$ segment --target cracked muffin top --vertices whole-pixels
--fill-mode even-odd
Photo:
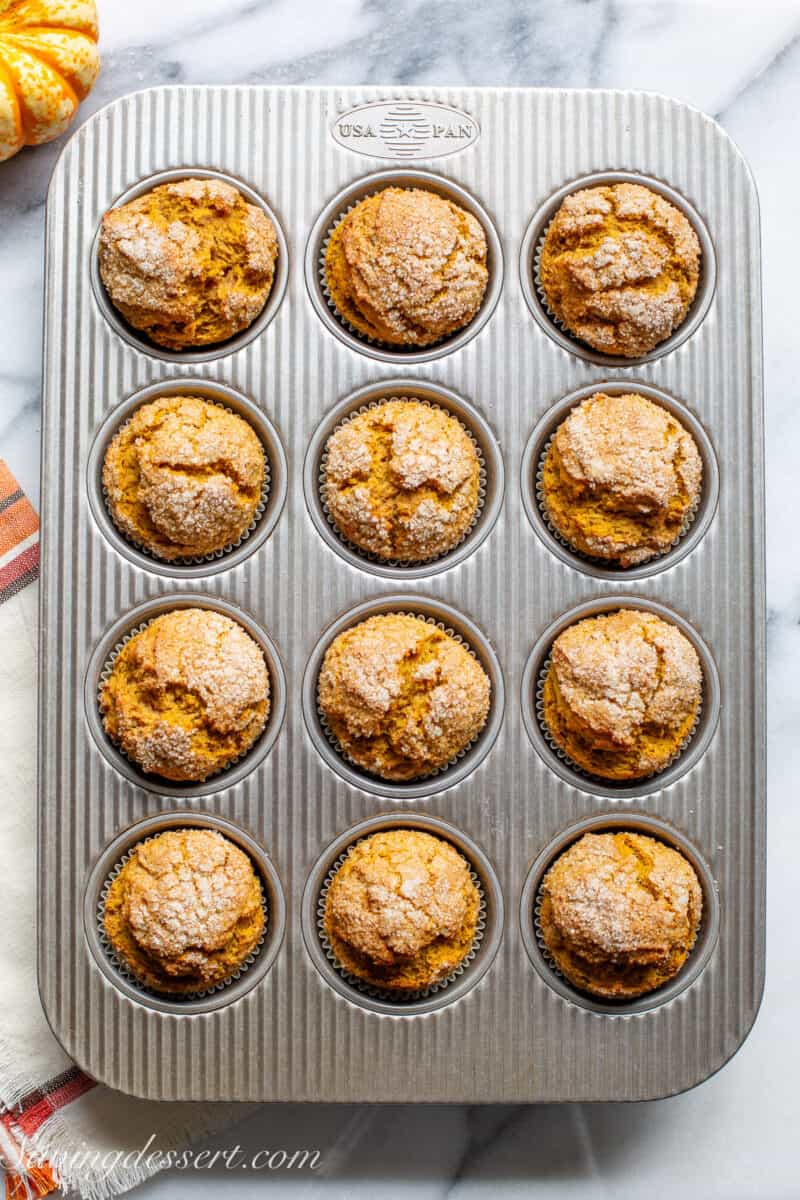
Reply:
[[[160,992],[189,992],[203,990],[230,977],[240,967],[261,938],[264,927],[261,885],[248,855],[217,831],[197,828],[164,832],[137,845],[111,884],[105,906],[104,925],[113,948],[136,977],[147,986]]]
[[[324,487],[325,501],[340,533],[357,547],[384,559],[412,562],[425,561],[445,553],[461,541],[478,509],[480,470],[476,447],[458,420],[442,410],[417,401],[389,400],[353,417],[338,428],[328,440]]]
[[[678,851],[653,838],[632,832],[586,834],[561,854],[542,880],[540,926],[544,942],[563,975],[579,989],[609,999],[633,999],[663,985],[681,969],[695,942],[702,915],[703,897],[697,874],[686,858]]]
[[[631,358],[645,355],[670,336],[685,319],[698,287],[701,257],[700,243],[690,222],[681,211],[659,194],[640,184],[620,183],[580,190],[566,197],[547,229],[540,258],[539,280],[549,308],[570,332],[601,353]]]
[[[372,339],[393,345],[426,346],[468,324],[479,310],[488,280],[486,235],[479,221],[470,213],[449,200],[425,189],[389,187],[357,203],[332,231],[326,252],[325,273],[328,289],[338,313],[360,333]]]
[[[253,744],[264,728],[269,712],[269,674],[261,648],[239,623],[220,613],[205,609],[187,608],[164,613],[130,638],[117,655],[107,679],[101,685],[99,702],[105,730],[122,751],[145,771],[176,781],[202,781],[231,763]]]
[[[487,720],[490,704],[490,680],[476,658],[453,636],[421,618],[405,614],[392,614],[370,617],[337,636],[325,654],[318,682],[318,698],[321,710],[346,756],[360,767],[385,779],[398,781],[416,779],[446,765],[477,736]]]
[[[142,405],[118,432],[106,450],[103,468],[103,482],[112,519],[125,536],[163,560],[207,555],[235,543],[251,525],[261,499],[267,465],[261,441],[246,420],[218,405],[197,397],[168,395]]]
[[[668,410],[639,394],[609,395],[599,392],[580,403],[559,426],[545,458],[542,477],[542,492],[547,514],[557,530],[574,548],[588,555],[618,562],[623,568],[643,562],[666,551],[678,537],[699,500],[702,478],[702,461],[693,437]]]
[[[640,778],[664,768],[681,748],[694,723],[702,698],[702,669],[694,646],[676,626],[649,612],[625,608],[617,612],[582,620],[564,630],[554,642],[543,692],[544,718],[555,741],[578,765],[593,775],[619,780]]]
[[[396,829],[370,835],[353,846],[331,881],[326,898],[324,925],[337,959],[346,969],[378,987],[416,989],[429,986],[450,974],[471,948],[477,924],[480,899],[466,860],[448,841],[418,830]]]
[[[235,188],[221,180],[196,178],[162,184],[134,200],[108,211],[102,219],[99,247],[99,275],[114,306],[134,328],[145,333],[155,344],[176,351],[223,341],[251,325],[264,306],[272,286],[279,246],[274,225],[261,208],[247,202]]]

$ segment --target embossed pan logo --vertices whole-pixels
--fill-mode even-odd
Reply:
[[[341,147],[371,157],[403,161],[440,157],[454,153],[474,144],[480,133],[477,120],[458,109],[438,103],[397,100],[360,105],[336,117],[331,128],[332,137]]]

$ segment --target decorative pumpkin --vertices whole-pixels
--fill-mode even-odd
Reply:
[[[38,145],[58,137],[69,125],[80,103],[90,91],[99,71],[97,11],[94,0],[0,0],[0,161],[13,157],[24,145]]]

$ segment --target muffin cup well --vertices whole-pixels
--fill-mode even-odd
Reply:
[[[339,403],[318,427],[307,451],[304,467],[304,485],[307,508],[317,529],[328,545],[352,565],[384,578],[406,579],[419,578],[441,572],[461,562],[477,548],[491,532],[502,506],[504,486],[504,469],[499,447],[489,425],[471,405],[449,390],[426,381],[388,380],[358,389]],[[382,559],[350,543],[339,531],[325,501],[325,469],[328,441],[333,432],[361,413],[394,399],[417,401],[441,410],[458,421],[476,447],[480,465],[479,505],[470,526],[456,545],[444,553],[422,562],[405,562]]]
[[[165,1013],[192,1015],[213,1011],[240,999],[262,980],[273,963],[280,948],[285,931],[286,909],[282,886],[270,859],[255,839],[237,825],[217,815],[182,812],[166,812],[139,822],[123,831],[105,848],[92,869],[84,897],[84,931],[96,964],[110,983],[130,998],[149,1008]],[[103,924],[106,897],[112,882],[137,846],[167,831],[197,828],[220,832],[246,853],[252,863],[260,882],[265,919],[265,927],[259,943],[233,975],[206,991],[179,995],[156,992],[143,985],[120,960],[109,943]]]
[[[546,547],[568,565],[596,578],[619,581],[646,578],[672,567],[688,555],[706,534],[716,513],[719,496],[719,469],[712,443],[701,423],[680,403],[656,387],[631,380],[630,382],[608,381],[586,385],[570,393],[547,411],[534,428],[524,451],[521,468],[521,487],[523,503],[530,523]],[[604,559],[591,557],[574,548],[550,521],[541,487],[541,479],[545,457],[559,426],[581,402],[598,393],[613,395],[637,393],[663,408],[692,435],[701,457],[703,472],[700,494],[696,504],[687,515],[680,533],[670,547],[645,562],[626,568]]]
[[[345,613],[328,627],[309,658],[303,678],[303,712],[309,735],[324,761],[350,785],[385,798],[400,801],[425,797],[454,786],[472,773],[488,754],[497,736],[504,715],[504,685],[499,661],[487,638],[474,623],[443,602],[422,597],[403,595],[392,595],[362,603]],[[369,773],[349,760],[328,725],[318,703],[318,679],[325,653],[337,636],[373,615],[404,614],[419,617],[456,638],[479,661],[489,678],[491,687],[490,708],[486,723],[476,737],[445,766],[411,781],[394,782]]]
[[[685,836],[665,822],[641,813],[627,813],[624,818],[605,814],[585,818],[562,831],[539,854],[527,874],[520,898],[520,927],[526,951],[535,969],[546,984],[566,1001],[599,1015],[612,1016],[630,1016],[645,1013],[669,1003],[699,979],[711,959],[718,939],[720,922],[720,907],[717,887],[712,872],[704,858]],[[626,831],[650,836],[680,852],[695,869],[703,892],[703,913],[695,942],[681,970],[663,986],[632,1000],[605,1000],[578,989],[565,978],[555,964],[544,942],[539,922],[542,886],[545,875],[556,859],[585,834]]]
[[[521,691],[523,721],[534,748],[549,768],[568,784],[580,790],[615,800],[629,800],[641,797],[670,786],[700,762],[712,739],[718,722],[720,709],[720,684],[716,664],[706,644],[688,622],[665,606],[642,597],[625,595],[600,598],[581,604],[553,622],[540,637],[528,658],[523,673]],[[555,742],[543,717],[541,695],[554,641],[566,629],[583,619],[616,612],[622,609],[634,609],[652,613],[677,627],[691,642],[700,660],[703,679],[700,705],[692,729],[680,748],[662,769],[636,780],[615,781],[593,776],[577,766]]]
[[[88,458],[87,471],[87,486],[90,508],[97,524],[114,549],[143,569],[173,578],[199,578],[232,569],[265,543],[275,529],[286,499],[288,474],[285,454],[277,431],[265,415],[251,400],[227,385],[205,379],[181,377],[154,383],[138,390],[108,414],[97,433]],[[217,405],[245,420],[257,435],[264,451],[266,471],[261,500],[254,519],[236,542],[204,556],[169,560],[161,559],[131,539],[115,522],[102,481],[103,468],[106,452],[113,439],[141,406],[165,396],[193,396]]]
[[[696,209],[679,193],[661,180],[635,172],[619,170],[593,173],[571,181],[559,189],[544,202],[532,217],[522,241],[519,266],[522,291],[531,313],[544,332],[565,350],[589,362],[606,366],[631,367],[654,361],[675,350],[696,332],[707,314],[713,298],[717,274],[715,250],[709,231]],[[618,183],[640,184],[659,194],[685,215],[697,235],[701,249],[700,275],[696,293],[685,318],[672,334],[645,355],[633,358],[605,354],[584,343],[563,325],[548,306],[539,278],[539,262],[544,239],[551,222],[565,198],[579,190]]]
[[[375,1013],[405,1017],[433,1012],[461,998],[476,985],[490,967],[500,945],[503,926],[503,899],[497,876],[485,855],[471,839],[442,819],[408,812],[401,817],[383,815],[365,820],[342,834],[321,855],[308,877],[302,901],[302,925],[304,940],[311,959],[325,981],[342,997]],[[379,989],[351,974],[336,960],[323,926],[325,899],[334,874],[352,848],[370,835],[392,829],[411,829],[426,832],[450,842],[469,866],[471,878],[480,892],[480,910],[478,924],[471,948],[460,964],[447,978],[428,988],[401,993]]]
[[[286,711],[286,684],[284,672],[277,649],[265,631],[247,614],[235,606],[215,597],[182,593],[149,600],[124,615],[106,633],[93,652],[84,682],[84,702],[87,721],[97,747],[112,767],[135,785],[163,796],[186,797],[212,794],[232,786],[248,775],[264,760],[278,737]],[[123,646],[157,617],[181,608],[199,608],[217,612],[237,622],[252,637],[263,653],[270,680],[270,708],[265,728],[253,744],[232,762],[203,781],[174,782],[158,775],[146,773],[115,744],[105,730],[99,706],[100,690]]]
[[[168,362],[189,364],[212,361],[235,353],[261,334],[275,317],[286,290],[289,274],[287,241],[276,215],[260,194],[243,181],[218,170],[206,168],[176,168],[155,173],[137,182],[120,195],[110,207],[117,208],[151,191],[157,186],[186,179],[208,179],[224,182],[236,189],[247,202],[261,209],[274,225],[278,246],[278,253],[272,285],[262,310],[249,326],[223,342],[175,351],[159,346],[144,333],[131,326],[113,304],[100,277],[99,252],[101,226],[99,222],[91,250],[91,281],[95,300],[106,321],[115,333],[135,349],[145,354]]]
[[[383,362],[421,363],[440,358],[460,348],[472,339],[488,321],[498,301],[503,281],[503,258],[501,242],[494,223],[482,205],[466,190],[448,179],[424,170],[391,170],[374,173],[351,184],[336,195],[322,211],[312,229],[306,249],[305,267],[306,285],[313,305],[325,326],[350,348]],[[471,213],[482,225],[487,241],[489,278],[480,309],[467,325],[425,347],[402,347],[375,341],[356,330],[336,309],[327,287],[325,261],[328,241],[335,228],[355,205],[388,187],[419,188],[432,191]]]

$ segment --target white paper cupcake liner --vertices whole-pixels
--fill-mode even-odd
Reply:
[[[400,354],[422,350],[427,351],[441,346],[471,322],[435,340],[422,345],[415,343],[392,343],[370,337],[354,326],[342,315],[335,303],[328,287],[326,269],[326,258],[330,239],[335,230],[354,208],[359,204],[386,189],[390,184],[384,185],[352,202],[346,209],[340,212],[331,224],[322,240],[318,262],[318,272],[321,291],[332,314],[343,328],[358,340],[382,350]]]
[[[662,550],[653,552],[648,558],[634,564],[629,568],[622,567],[615,558],[606,558],[588,555],[574,546],[558,529],[551,519],[544,493],[543,474],[545,461],[557,431],[556,429],[547,440],[542,449],[537,463],[534,481],[534,491],[538,507],[543,520],[549,532],[562,547],[577,558],[591,566],[601,569],[617,568],[622,575],[629,569],[634,569],[645,564],[664,557],[677,547],[689,531],[697,515],[702,497],[702,490],[686,513],[678,533],[671,543]],[[562,420],[561,424],[571,414],[567,414]],[[635,384],[630,387],[635,391]]]
[[[119,654],[132,638],[144,631],[151,623],[171,609],[159,613],[129,630],[125,634],[114,646],[104,664],[99,676],[97,692],[97,702],[100,709],[100,698],[104,684],[108,681]],[[270,707],[264,727],[254,741],[242,752],[202,780],[189,780],[183,781],[187,786],[204,784],[232,768],[247,756],[267,729],[272,713],[273,698],[272,693],[272,682],[270,679]],[[106,731],[101,709],[100,722],[106,736],[119,754],[137,770],[152,779],[165,778],[156,772],[145,772],[137,760],[127,754],[120,744]],[[269,665],[261,647],[259,647],[269,674]]]
[[[317,715],[324,734],[334,751],[345,761],[368,776],[378,779],[384,778],[367,770],[348,755],[338,740],[330,726],[320,703],[317,684]],[[444,774],[459,762],[476,745],[483,733],[484,725],[479,732],[444,765],[424,774],[400,781],[384,780],[384,782],[406,784],[418,783]],[[474,651],[465,639],[454,630],[436,619],[410,610],[372,615],[393,616],[410,615],[422,620],[440,629],[462,645],[476,661],[480,661]],[[369,613],[363,619],[369,619]]]
[[[612,787],[616,782],[622,787],[636,786],[658,777],[683,754],[696,734],[702,714],[703,702],[701,697],[691,728],[682,742],[670,757],[654,771],[628,780],[615,780],[602,776],[592,774],[576,763],[556,741],[545,718],[543,693],[546,679],[552,661],[549,653],[538,672],[535,688],[535,713],[540,728],[549,748],[557,758],[579,776],[593,783]]]
[[[547,315],[563,334],[581,346],[585,346],[598,353],[604,352],[598,351],[580,338],[557,316],[550,306],[540,276],[541,255],[547,234],[557,213],[554,213],[540,233],[535,245],[533,257],[533,280],[536,293],[543,309]]]
[[[445,978],[423,989],[407,990],[380,989],[348,971],[336,957],[324,927],[325,910],[328,891],[335,875],[354,847],[369,839],[372,834],[367,834],[350,845],[339,855],[327,873],[320,892],[316,910],[318,936],[328,961],[341,977],[353,988],[369,998],[398,1005],[424,1000],[440,993],[460,977],[475,958],[483,940],[486,928],[486,911],[487,907],[485,893],[481,880],[466,857],[461,855],[469,870],[470,877],[479,894],[479,908],[476,929],[471,947],[456,968]]]
[[[564,976],[547,946],[541,924],[541,907],[543,899],[544,875],[536,893],[533,909],[533,926],[537,944],[544,960],[551,971],[561,979],[573,986]],[[555,857],[548,866],[548,871],[556,860]]]
[[[258,942],[234,973],[207,989],[189,992],[158,991],[146,986],[113,949],[105,929],[105,908],[109,891],[114,881],[137,848],[147,842],[154,840],[160,834],[153,834],[142,839],[129,849],[117,862],[104,881],[97,904],[96,915],[98,938],[104,951],[115,970],[128,985],[145,995],[177,1002],[202,1000],[223,991],[240,978],[257,959],[265,942],[268,928],[268,905],[265,890],[255,866],[254,870],[259,883],[264,921],[264,926]],[[172,831],[179,832],[181,828],[177,827]],[[186,829],[196,828],[188,825]]]
[[[269,457],[262,444],[265,469],[260,498],[251,522],[235,541],[204,555],[176,557],[168,559],[156,554],[144,544],[133,538],[127,530],[117,521],[106,487],[101,484],[102,498],[109,516],[116,529],[127,542],[155,563],[162,565],[192,566],[215,562],[237,549],[247,540],[256,529],[266,510],[269,500],[271,484],[271,471]],[[227,412],[246,421],[245,417],[220,401],[203,395],[204,402],[214,404]],[[114,436],[122,431],[133,417],[133,412],[127,420],[120,425]],[[191,388],[187,388],[187,392],[191,393]]]
[[[326,520],[342,545],[366,561],[396,568],[425,566],[445,559],[462,545],[476,527],[481,518],[485,505],[487,481],[485,456],[478,440],[468,427],[453,413],[444,407],[426,399],[390,396],[360,406],[338,422],[327,439],[321,456],[318,483],[320,501]],[[387,558],[363,549],[345,537],[337,525],[328,505],[326,492],[328,448],[330,437],[352,420],[368,411],[394,401],[408,401],[422,404],[429,408],[437,410],[457,421],[475,449],[479,466],[478,504],[469,525],[457,542],[441,553],[422,559],[397,559]]]

